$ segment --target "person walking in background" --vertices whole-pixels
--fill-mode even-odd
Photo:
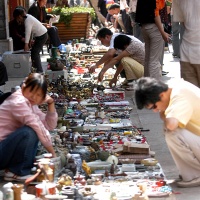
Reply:
[[[200,1],[198,0],[193,0],[189,1],[185,0],[173,0],[173,21],[176,22],[180,22],[184,23],[185,30],[184,31],[182,40],[180,48],[180,59],[181,77],[199,87],[200,87],[200,61],[199,57],[200,53],[200,33],[199,35],[200,29]]]
[[[126,32],[124,33],[131,35],[133,35],[133,31],[132,29],[130,17],[128,13],[129,9],[129,7],[127,3],[127,0],[120,0],[120,13],[121,19],[124,25]],[[119,19],[118,20],[119,22]]]
[[[25,27],[25,42],[24,49],[25,51],[29,51],[31,45],[31,51],[32,67],[35,68],[36,72],[42,73],[43,71],[42,65],[41,62],[40,53],[44,44],[45,44],[48,38],[47,29],[43,26],[41,22],[31,15],[27,14],[26,13],[25,9],[22,7],[18,8],[16,8],[13,13],[14,18],[21,23],[24,23]],[[33,38],[34,42],[33,44],[30,44],[30,42]]]
[[[138,109],[142,109],[145,108],[151,110],[160,114],[160,118],[163,120],[164,126],[165,139],[173,159],[179,171],[179,175],[180,179],[176,186],[183,187],[191,187],[200,186],[200,156],[199,152],[200,142],[200,108],[199,104],[200,100],[200,89],[194,85],[182,79],[175,80],[177,79],[172,80],[166,84],[164,82],[148,77],[144,77],[139,79],[136,83],[135,88],[135,101]]]
[[[88,0],[82,0],[80,4],[81,7],[85,7],[89,8],[90,6],[90,2],[89,4]]]
[[[145,45],[145,57],[144,72],[144,76],[155,77],[153,78],[160,79],[161,77],[161,64],[160,62],[162,55],[164,47],[164,41],[168,43],[169,35],[164,30],[159,13],[159,9],[160,11],[165,5],[165,1],[163,0],[138,0],[136,10],[136,23],[140,23],[143,37]]]
[[[36,73],[32,73],[23,81],[22,87],[15,92],[11,94],[6,98],[0,106],[0,170],[6,169],[4,177],[4,180],[9,181],[20,181],[24,182],[30,176],[31,172],[35,159],[37,151],[38,143],[40,141],[47,151],[52,154],[52,157],[56,157],[56,155],[53,147],[49,130],[52,130],[56,127],[57,123],[58,116],[55,108],[54,101],[47,93],[47,83],[44,76],[40,74]],[[48,104],[48,109],[46,113],[43,113],[37,106],[44,103]]]
[[[172,56],[175,58],[180,58],[180,46],[181,44],[184,31],[184,27],[183,23],[177,22],[173,22],[173,15],[171,16],[172,20],[172,43],[173,51]]]
[[[133,35],[140,40],[143,41],[141,30],[141,28],[137,22],[135,22],[136,8],[137,4],[137,0],[130,0],[129,3],[129,8],[128,12],[130,17],[132,28],[133,26]]]
[[[182,21],[182,23],[178,22],[174,22],[173,17],[173,1],[171,0],[171,14],[172,30],[172,42],[173,52],[172,54],[174,58],[180,58],[180,44],[181,44],[184,31],[184,26]],[[169,6],[170,2],[167,1]]]
[[[106,18],[107,14],[106,1],[107,0],[98,0],[98,8],[100,13]]]
[[[33,16],[43,24],[47,29],[50,40],[50,44],[54,46],[52,47],[60,47],[61,43],[60,39],[58,35],[58,31],[57,27],[53,26],[52,26],[46,21],[55,16],[51,15],[52,14],[47,14],[46,9],[45,10],[46,6],[47,0],[37,0],[31,5],[28,11],[28,15],[29,14]]]

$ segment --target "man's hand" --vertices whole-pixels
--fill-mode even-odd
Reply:
[[[165,42],[169,42],[169,39],[171,35],[165,32],[163,32],[162,35],[163,39]]]
[[[114,79],[111,79],[109,83],[109,87],[112,88],[114,83],[114,86],[116,86],[117,80],[117,78],[112,78]]]
[[[43,25],[47,28],[51,28],[51,25],[47,23],[43,23]]]
[[[89,66],[89,73],[94,73],[96,68],[97,68],[96,64],[92,64],[90,68]]]
[[[56,15],[52,14],[49,14],[51,18],[56,18]]]
[[[26,43],[25,42],[24,51],[29,51],[30,50],[29,45],[30,44]]]

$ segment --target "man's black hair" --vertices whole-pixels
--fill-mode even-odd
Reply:
[[[116,49],[125,50],[125,46],[130,44],[131,42],[131,38],[124,34],[119,34],[121,35],[116,36],[114,40],[114,48]]]
[[[111,5],[110,5],[107,10],[112,10],[116,8],[120,8],[120,5],[116,3],[115,3]]]
[[[143,77],[139,79],[138,79],[136,83],[135,90],[135,96],[136,104],[138,109],[142,109],[150,104],[154,104],[159,101],[160,101],[160,94],[168,90],[168,85],[163,82],[158,80],[154,78],[147,77]]]
[[[25,8],[21,6],[18,6],[14,9],[13,14],[13,18],[15,18],[21,15],[22,16],[25,14],[23,13],[27,11],[26,10]]]
[[[104,27],[100,29],[99,29],[96,35],[96,38],[105,38],[107,34],[108,35],[113,35],[113,32],[109,29]]]

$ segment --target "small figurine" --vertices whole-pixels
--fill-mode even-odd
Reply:
[[[114,174],[115,172],[115,161],[113,159],[113,162],[110,168],[110,174]]]
[[[91,169],[90,168],[85,161],[84,159],[82,163],[82,168],[88,176],[89,175],[91,174]]]

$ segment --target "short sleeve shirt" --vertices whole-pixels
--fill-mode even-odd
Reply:
[[[178,120],[179,122],[179,126],[180,128],[184,128],[197,135],[200,135],[200,108],[199,104],[200,100],[200,89],[192,84],[182,79],[179,80],[173,81],[172,81],[169,86],[172,90],[170,98],[169,106],[168,107],[165,111],[166,118],[174,118]]]
[[[132,58],[141,64],[144,65],[145,54],[145,50],[144,45],[141,41],[137,40],[133,39],[135,40],[132,40],[131,42],[125,50],[129,53],[131,58]]]

